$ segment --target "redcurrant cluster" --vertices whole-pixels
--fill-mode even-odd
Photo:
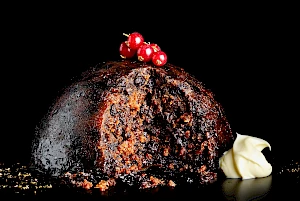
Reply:
[[[141,34],[137,32],[132,32],[134,33],[128,34],[130,35],[124,34],[123,35],[127,36],[127,40],[121,43],[119,50],[120,52],[120,56],[123,58],[127,58],[127,59],[131,58],[136,55],[139,61],[146,62],[152,61],[156,66],[162,66],[166,64],[167,60],[167,56],[161,49],[157,44],[144,42],[144,38]]]

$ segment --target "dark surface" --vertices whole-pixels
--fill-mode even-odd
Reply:
[[[272,149],[271,154],[277,158],[290,160],[299,158],[298,126],[299,102],[298,90],[299,82],[297,70],[299,57],[295,49],[299,47],[299,33],[295,21],[294,13],[291,6],[286,10],[283,5],[273,9],[271,5],[242,6],[237,9],[232,7],[219,9],[215,8],[206,13],[196,5],[197,11],[192,11],[184,15],[176,9],[169,13],[164,9],[164,15],[151,15],[150,19],[144,19],[142,23],[136,21],[137,11],[130,7],[130,15],[124,18],[124,13],[111,8],[100,8],[106,10],[110,10],[110,14],[100,15],[99,6],[95,12],[89,10],[89,15],[84,15],[77,10],[51,8],[50,4],[45,7],[34,8],[13,5],[13,7],[5,7],[5,17],[1,26],[2,41],[1,70],[2,128],[0,145],[0,161],[7,162],[27,162],[30,156],[31,142],[35,128],[62,88],[71,83],[72,79],[88,68],[100,62],[119,58],[118,51],[119,44],[125,39],[122,33],[129,33],[137,31],[143,34],[146,41],[157,42],[169,57],[169,62],[182,67],[193,74],[207,85],[216,94],[217,98],[222,104],[234,130],[240,133],[260,137],[270,142]],[[274,185],[273,197],[283,197],[297,194],[293,189],[293,183],[273,179]],[[114,15],[117,21],[110,20],[110,15]],[[153,25],[159,18],[163,22]]]
[[[92,188],[88,190],[77,188],[69,184],[62,184],[63,179],[56,179],[44,176],[21,164],[0,164],[0,196],[10,196],[10,198],[30,198],[34,200],[38,200],[48,198],[54,199],[59,195],[60,198],[64,198],[80,200],[116,200],[131,199],[136,200],[148,198],[157,199],[173,199],[178,198],[191,199],[196,197],[202,200],[235,200],[239,201],[246,200],[293,200],[297,197],[300,184],[300,161],[293,161],[293,165],[286,161],[279,162],[274,159],[272,164],[274,169],[272,175],[262,178],[244,180],[236,179],[226,179],[221,173],[218,181],[212,184],[203,186],[177,186],[174,188],[164,187],[160,187],[144,190],[139,190],[137,186],[117,186],[106,191],[102,192],[97,188]]]

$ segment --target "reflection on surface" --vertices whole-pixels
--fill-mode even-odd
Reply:
[[[263,198],[267,195],[271,188],[272,180],[272,175],[269,176],[264,178],[250,179],[245,180],[237,179],[226,179],[222,184],[222,189],[224,196],[227,200],[235,200],[239,201],[244,200],[259,200]]]

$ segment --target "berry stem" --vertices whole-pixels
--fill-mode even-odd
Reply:
[[[124,36],[129,37],[129,34],[123,33]]]

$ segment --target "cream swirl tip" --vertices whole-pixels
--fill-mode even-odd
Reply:
[[[271,164],[267,161],[265,157],[261,151],[268,146],[271,151],[271,147],[268,142],[264,140],[259,138],[246,135],[242,135],[237,133],[237,136],[231,149],[225,152],[219,161],[219,166],[223,171],[227,178],[236,178],[249,179],[269,176],[272,172],[272,168]]]

